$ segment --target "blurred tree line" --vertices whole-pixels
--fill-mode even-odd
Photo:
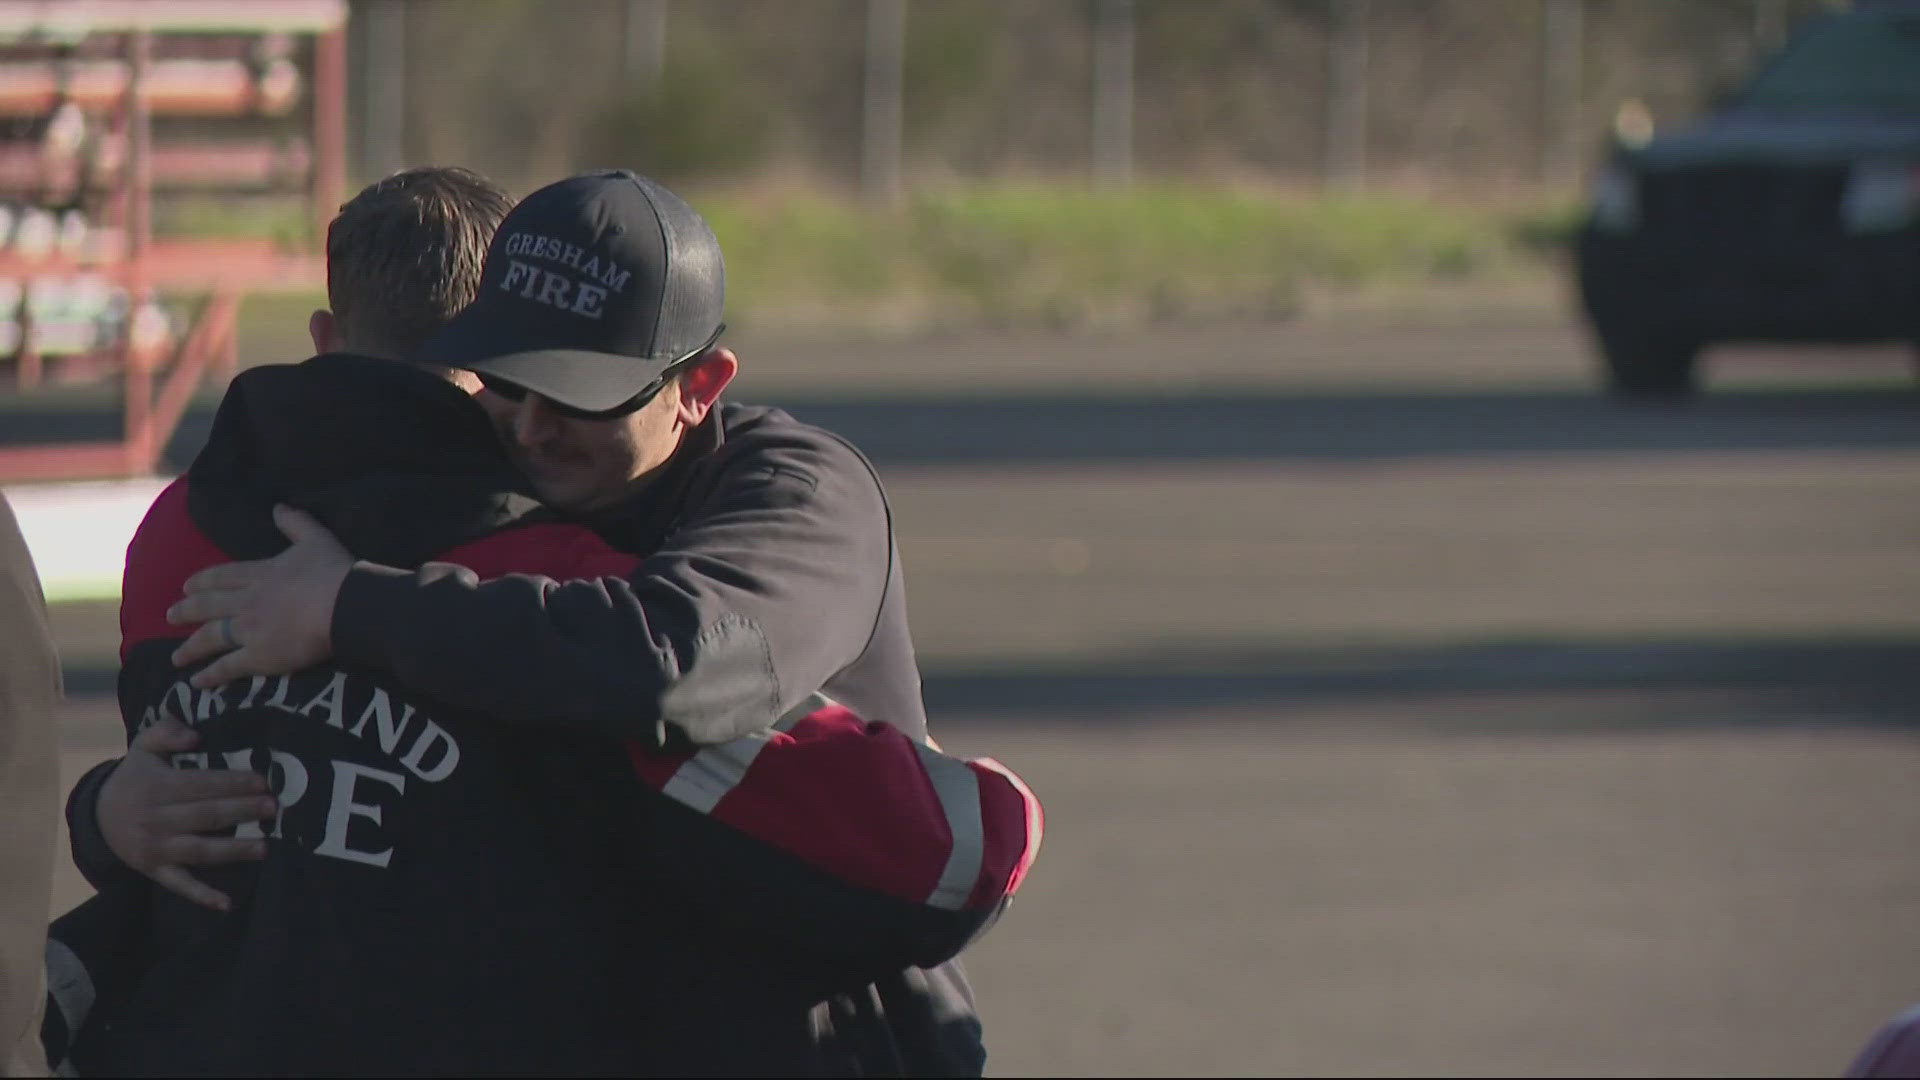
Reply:
[[[872,155],[875,48],[897,50],[897,174],[908,187],[969,179],[1070,179],[1092,175],[1099,138],[1122,136],[1127,176],[1187,181],[1210,179],[1310,186],[1334,180],[1409,191],[1469,192],[1492,196],[1578,182],[1623,101],[1639,100],[1659,125],[1692,115],[1785,34],[1794,21],[1834,0],[354,0],[350,43],[357,170],[361,178],[410,163],[467,163],[521,190],[585,166],[626,166],[681,182],[796,181],[858,188],[864,152]],[[1096,71],[1111,79],[1115,55],[1131,111],[1098,137]],[[1124,53],[1112,53],[1101,68],[1100,25],[1124,18]],[[877,41],[875,20],[890,5],[901,21],[893,41]]]

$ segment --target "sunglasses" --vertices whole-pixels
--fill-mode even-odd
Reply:
[[[546,407],[557,415],[570,419],[603,421],[623,418],[645,407],[683,370],[702,357],[713,347],[726,328],[723,323],[702,345],[669,363],[657,378],[626,401],[609,409],[597,410],[582,409],[545,398]],[[484,389],[506,400],[516,404],[524,400],[529,392],[525,387],[485,373],[475,372]]]

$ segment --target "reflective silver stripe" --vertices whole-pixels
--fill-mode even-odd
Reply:
[[[771,732],[757,732],[732,741],[703,748],[682,765],[661,789],[662,793],[702,813],[710,814],[724,797],[742,782],[753,762],[771,739]],[[789,732],[801,719],[821,709],[838,703],[817,691],[780,717],[773,726],[773,731]]]
[[[824,708],[840,705],[837,701],[822,693],[816,691],[779,718],[772,726],[774,730],[784,732],[790,731],[801,719]]]
[[[662,793],[702,813],[712,813],[718,802],[743,780],[753,761],[771,738],[771,733],[759,732],[733,741],[704,748],[683,764],[662,788]]]
[[[45,956],[48,991],[58,1007],[67,1028],[69,1045],[76,1040],[96,1001],[96,990],[89,972],[76,954],[63,942],[50,938],[47,942]]]
[[[929,905],[946,910],[957,910],[963,907],[971,894],[982,868],[984,853],[984,831],[978,778],[966,762],[945,755],[925,745],[916,744],[916,749],[940,802],[952,836],[949,858],[938,883],[926,901]]]

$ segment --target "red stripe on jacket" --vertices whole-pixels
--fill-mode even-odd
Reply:
[[[954,847],[954,830],[912,740],[891,725],[865,721],[836,703],[801,717],[789,730],[765,737],[745,774],[711,807],[711,816],[794,855],[840,879],[916,904],[925,904],[938,885]],[[1016,892],[1039,849],[1043,827],[1041,806],[1024,783],[997,761],[983,759],[965,762],[979,793],[980,868],[967,893],[966,910],[992,909]],[[698,750],[669,755],[646,752],[635,745],[629,749],[637,772],[656,790],[668,790],[676,774],[701,754]]]
[[[804,716],[786,732],[773,732],[745,775],[711,810],[713,818],[753,835],[847,881],[918,903],[924,901],[941,875],[952,840],[945,816],[910,739],[893,726],[864,722],[844,707],[833,705]],[[692,754],[656,755],[633,749],[636,767],[652,786],[663,789]]]

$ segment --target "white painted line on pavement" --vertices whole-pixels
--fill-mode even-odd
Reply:
[[[113,599],[119,597],[126,547],[154,499],[172,481],[169,477],[127,480],[29,484],[5,487],[5,495],[14,510],[49,602],[89,599]]]

